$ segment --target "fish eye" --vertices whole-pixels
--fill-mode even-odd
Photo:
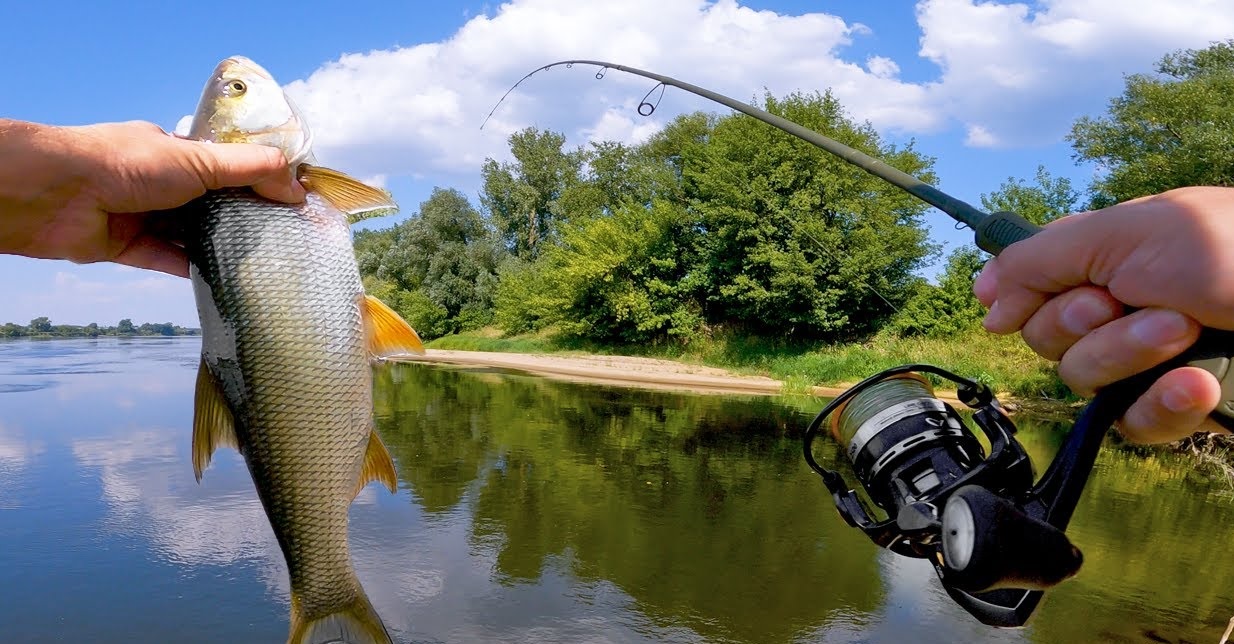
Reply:
[[[237,79],[226,82],[226,86],[227,93],[233,96],[238,96],[244,94],[247,89],[247,85],[242,81]]]

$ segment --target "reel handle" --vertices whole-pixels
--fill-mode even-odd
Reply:
[[[1213,374],[1220,384],[1222,392],[1221,402],[1209,417],[1226,429],[1234,432],[1234,371],[1231,367],[1231,360],[1234,356],[1234,333],[1205,327],[1195,344],[1177,359],[1171,362],[1173,368],[1186,365],[1201,368]],[[977,247],[996,256],[1013,243],[1031,237],[1043,229],[1013,212],[996,212],[974,225]],[[1135,402],[1133,397],[1127,403]],[[1140,390],[1136,397],[1144,392]]]

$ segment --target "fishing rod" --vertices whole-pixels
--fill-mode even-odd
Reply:
[[[929,364],[902,365],[873,375],[831,400],[809,425],[802,441],[806,464],[821,477],[843,521],[863,531],[872,542],[899,555],[930,560],[947,594],[980,622],[1003,628],[1026,624],[1047,590],[1078,573],[1083,556],[1065,534],[1106,433],[1151,384],[1168,371],[1188,364],[1210,371],[1221,383],[1224,399],[1210,418],[1234,431],[1234,369],[1229,369],[1234,347],[1234,332],[1205,328],[1197,342],[1185,353],[1161,365],[1103,388],[1081,413],[1045,472],[1034,485],[1032,461],[1015,437],[1016,428],[989,387]],[[608,68],[658,81],[638,106],[639,115],[651,116],[668,85],[724,105],[806,141],[932,205],[974,231],[977,247],[996,256],[1012,244],[1032,236],[1042,229],[1013,212],[987,213],[883,162],[793,122],[727,96],[662,74],[604,61],[577,59],[555,62],[531,71],[506,91],[485,120],[486,124],[507,96],[534,74],[560,66],[593,65],[599,80]],[[863,492],[886,516],[878,519],[838,472],[822,466],[814,456],[813,443],[826,425],[851,464]],[[954,407],[935,396],[928,375],[955,383],[959,400],[973,411],[972,420],[989,440],[989,455]],[[647,100],[659,88],[661,94],[654,105]]]

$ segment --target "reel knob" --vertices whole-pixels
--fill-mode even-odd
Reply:
[[[1045,590],[1074,575],[1082,563],[1082,554],[1069,540],[1063,532],[1052,525],[1029,516],[1008,501],[979,486],[969,485],[957,490],[950,496],[942,511],[942,529],[943,581],[961,590],[976,592],[1005,588],[1036,589]]]

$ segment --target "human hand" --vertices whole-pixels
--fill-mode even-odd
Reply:
[[[1119,204],[1103,210],[1076,214],[1053,222],[1035,236],[1012,245],[988,263],[974,285],[974,293],[989,310],[983,325],[991,332],[1005,334],[1019,331],[1027,344],[1042,357],[1059,362],[1059,377],[1078,394],[1088,396],[1102,387],[1155,366],[1182,353],[1196,341],[1203,326],[1234,330],[1234,188],[1195,187],[1179,189]],[[1207,417],[1221,400],[1220,384],[1209,372],[1189,366],[1168,371],[1126,411],[1119,430],[1134,442],[1169,442],[1199,431],[1225,432]],[[1124,305],[1140,309],[1125,315]]]
[[[86,263],[107,261],[184,276],[188,275],[188,261],[182,248],[157,230],[170,214],[151,212],[178,207],[212,189],[252,185],[259,194],[271,199],[293,203],[304,200],[304,189],[292,177],[286,160],[276,148],[245,144],[212,144],[173,137],[154,124],[143,122],[111,123],[77,127],[54,127],[0,120],[0,252]]]

